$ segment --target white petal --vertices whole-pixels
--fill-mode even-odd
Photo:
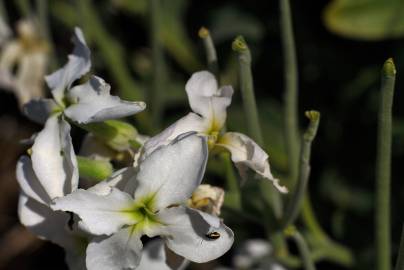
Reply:
[[[234,240],[234,235],[231,229],[226,226],[216,217],[193,209],[182,207],[173,207],[161,211],[158,216],[167,226],[162,228],[162,233],[165,237],[167,246],[173,251],[191,261],[199,263],[207,262],[215,259],[221,256],[231,248]],[[213,234],[220,236],[216,238],[212,236]]]
[[[244,175],[245,166],[247,166],[266,179],[270,180],[273,184],[279,191],[283,193],[287,193],[288,191],[286,187],[280,185],[278,179],[274,178],[271,172],[268,160],[268,156],[263,149],[258,146],[252,139],[245,135],[240,133],[232,132],[227,132],[220,138],[216,145],[221,146],[226,148],[230,151],[232,160],[236,165],[239,170],[241,175]]]
[[[91,65],[90,55],[90,51],[86,43],[81,29],[75,27],[75,35],[73,39],[74,45],[75,45],[73,53],[68,56],[68,61],[64,67],[45,77],[45,79],[49,87],[52,91],[52,94],[57,102],[61,104],[63,103],[62,99],[63,99],[65,91],[66,89],[71,87],[72,83],[76,80],[80,78],[88,72],[89,72]]]
[[[23,111],[25,115],[26,116],[31,120],[35,122],[43,125],[53,112],[55,112],[59,108],[55,101],[52,99],[34,99],[26,103],[23,107]]]
[[[208,130],[209,124],[201,117],[194,113],[190,113],[174,123],[160,133],[146,141],[143,147],[144,155],[146,157],[159,147],[171,143],[174,139],[180,135],[188,132],[192,132],[203,133]]]
[[[201,71],[193,74],[186,85],[186,90],[191,108],[195,112],[207,119],[211,122],[211,129],[218,132],[224,124],[226,119],[226,108],[230,105],[233,93],[233,90],[231,86],[226,86],[219,89],[214,75],[207,71]]]
[[[32,163],[34,171],[42,185],[51,199],[57,197],[61,197],[71,192],[77,188],[78,184],[78,169],[76,157],[74,152],[70,135],[70,125],[64,120],[57,116],[53,116],[48,119],[43,130],[39,132],[32,147]]]
[[[131,225],[137,222],[137,221],[130,213],[124,212],[133,206],[133,200],[130,195],[115,188],[112,188],[110,193],[106,195],[101,195],[88,191],[80,189],[64,197],[56,199],[51,206],[53,210],[58,210],[74,212],[81,218],[86,230],[93,234],[99,235],[104,234],[109,235],[119,230],[125,225]]]
[[[138,186],[135,192],[135,200],[144,196],[154,195],[155,201],[155,210],[167,207],[173,204],[181,203],[186,201],[201,182],[205,169],[208,156],[208,152],[206,139],[190,133],[178,137],[172,144],[162,147],[153,152],[145,161],[140,164],[137,178],[138,182]]]
[[[68,214],[58,211],[54,211],[47,206],[27,197],[25,194],[21,194],[19,199],[18,212],[20,222],[36,235],[43,239],[47,239],[65,248],[70,248],[74,246],[74,239],[67,229],[67,225],[70,218]]]
[[[111,119],[120,118],[135,114],[145,109],[146,106],[144,102],[132,102],[121,100],[119,97],[110,95],[110,86],[102,79],[93,75],[89,81],[84,84],[76,86],[69,91],[69,97],[75,104],[68,107],[65,111],[66,116],[79,123],[84,123],[99,122]]]
[[[32,167],[32,163],[28,156],[22,156],[17,163],[16,176],[19,184],[24,193],[29,197],[43,204],[47,205],[50,203],[51,199],[41,184],[34,172]]]
[[[142,245],[139,235],[132,234],[131,228],[127,228],[121,230],[114,234],[108,237],[97,237],[91,241],[87,248],[86,264],[88,270],[112,270],[135,269],[139,263],[141,255]]]

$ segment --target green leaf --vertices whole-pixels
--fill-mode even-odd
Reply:
[[[325,8],[324,15],[324,20],[325,24],[330,31],[345,37],[363,40],[381,40],[395,38],[399,38],[404,36],[404,16],[402,16],[404,9],[404,1],[400,0],[334,0]]]

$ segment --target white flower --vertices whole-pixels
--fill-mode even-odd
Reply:
[[[250,138],[243,134],[235,132],[227,132],[223,134],[222,129],[225,123],[227,115],[226,110],[231,103],[231,99],[233,94],[233,90],[231,86],[225,86],[218,88],[217,82],[214,76],[210,72],[202,71],[193,74],[185,86],[190,105],[194,113],[190,113],[173,124],[161,133],[145,143],[144,148],[145,156],[161,145],[166,144],[180,134],[191,131],[195,131],[208,137],[209,148],[219,147],[226,149],[230,152],[232,161],[234,162],[242,177],[245,177],[245,170],[247,166],[266,179],[271,180],[274,185],[281,193],[287,193],[286,187],[280,185],[278,179],[274,178],[270,170],[268,159],[268,155]]]
[[[12,34],[4,20],[0,16],[0,44],[2,48],[0,59],[0,86],[13,92],[18,99],[19,105],[21,106],[33,98],[44,97],[44,78],[49,57],[48,53],[49,49],[45,40],[41,39],[38,30],[33,22],[29,20],[23,20],[18,22],[17,27],[18,38],[8,39],[8,35]],[[15,73],[13,71],[15,67]]]
[[[93,239],[88,246],[87,251],[86,263],[88,270],[135,269],[138,265],[141,257],[142,243],[140,238],[143,234],[149,237],[161,236],[165,241],[166,246],[177,254],[195,262],[204,262],[212,260],[224,254],[232,245],[234,236],[232,231],[222,223],[219,218],[199,211],[188,208],[183,205],[200,183],[203,176],[208,156],[206,139],[193,134],[185,134],[180,136],[168,145],[158,148],[139,164],[138,168],[130,168],[122,171],[122,176],[106,182],[102,182],[89,190],[78,190],[69,195],[55,200],[52,208],[56,210],[70,211],[76,213],[81,219],[81,226],[91,233],[100,236]],[[128,170],[139,170],[135,175],[128,173]]]
[[[74,82],[90,71],[91,64],[90,57],[90,51],[86,44],[82,31],[78,28],[75,28],[75,35],[73,40],[75,47],[73,53],[69,55],[67,64],[60,69],[49,75],[45,78],[54,99],[47,99],[33,100],[24,106],[24,110],[27,116],[36,122],[43,123],[52,112],[59,111],[63,111],[66,116],[75,122],[84,124],[94,122],[100,122],[105,120],[119,118],[131,115],[139,112],[145,109],[145,104],[142,102],[135,102],[123,101],[119,97],[110,95],[110,85],[100,78],[92,75],[86,83],[72,87]]]
[[[18,182],[22,190],[19,199],[18,212],[21,223],[38,236],[51,241],[65,248],[66,252],[66,258],[69,264],[74,265],[80,265],[79,245],[83,238],[82,234],[68,227],[71,216],[65,212],[51,210],[50,205],[52,200],[70,193],[78,188],[78,169],[70,135],[70,127],[68,123],[59,116],[52,116],[47,121],[43,130],[37,134],[32,149],[31,159],[26,156],[22,156],[18,162],[16,173]]]

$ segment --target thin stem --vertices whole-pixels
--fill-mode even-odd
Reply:
[[[285,123],[285,132],[286,146],[288,157],[289,169],[291,182],[291,186],[296,183],[298,177],[299,151],[299,139],[298,116],[298,75],[296,53],[293,31],[292,17],[291,13],[289,0],[280,0],[281,28],[281,33],[284,58],[284,73],[285,93],[284,97],[285,103],[284,109]]]
[[[198,33],[199,37],[202,39],[205,50],[207,60],[208,68],[215,76],[218,80],[219,78],[219,73],[218,60],[216,51],[212,38],[208,29],[204,27],[201,27]]]
[[[400,244],[397,260],[395,267],[395,270],[404,270],[404,226],[403,224],[402,230]]]
[[[244,111],[247,118],[247,125],[249,133],[254,140],[260,145],[264,145],[261,129],[259,122],[258,113],[255,99],[252,73],[251,68],[251,54],[247,44],[243,37],[239,36],[232,42],[232,49],[238,54],[239,71],[240,85],[243,101]],[[260,181],[259,183],[260,191],[264,200],[271,206],[274,212],[274,216],[278,219],[281,219],[282,202],[279,193],[272,187],[268,187],[265,181]],[[271,232],[271,228],[268,226],[267,231],[271,236],[273,245],[274,245],[276,255],[281,255],[287,253],[285,242],[281,231]]]
[[[150,40],[152,48],[153,75],[152,89],[150,98],[152,111],[152,119],[155,126],[160,126],[161,114],[163,110],[163,87],[165,78],[164,73],[164,55],[162,45],[159,38],[161,29],[160,30],[161,22],[160,23],[161,15],[161,9],[160,0],[149,0],[150,10],[151,27],[150,30]]]
[[[309,178],[310,172],[310,164],[311,146],[314,139],[316,135],[319,123],[320,117],[320,113],[316,111],[307,111],[305,114],[310,121],[309,125],[302,137],[302,146],[300,155],[299,176],[297,184],[291,199],[286,209],[283,222],[283,226],[284,228],[294,223],[299,214],[301,209],[304,196],[307,186]]]
[[[251,54],[247,44],[243,37],[239,35],[233,42],[232,46],[233,50],[237,52],[238,56],[240,85],[243,101],[244,111],[246,115],[247,119],[247,125],[249,132],[252,137],[258,144],[263,145],[263,139],[259,122],[258,114],[254,92],[253,79],[251,68]]]
[[[393,101],[396,70],[392,59],[390,58],[385,62],[382,70],[381,83],[380,103],[379,107],[378,126],[377,154],[376,171],[376,211],[375,220],[376,226],[375,230],[377,257],[377,270],[391,270],[391,243],[390,208],[391,157],[392,123],[392,109]]]
[[[121,95],[124,99],[135,100],[144,100],[144,94],[138,82],[134,80],[126,64],[126,59],[124,50],[118,42],[107,32],[106,28],[102,23],[93,5],[91,0],[75,0],[80,14],[79,18],[85,31],[97,45],[100,51],[100,54],[106,63],[106,67],[111,75],[116,81]],[[154,128],[150,120],[149,121],[147,112],[143,112],[135,116],[138,120],[144,129],[151,133]]]
[[[316,269],[310,254],[309,248],[303,236],[294,227],[290,227],[286,230],[285,231],[286,235],[291,237],[295,242],[303,262],[304,269],[307,270],[314,270]]]

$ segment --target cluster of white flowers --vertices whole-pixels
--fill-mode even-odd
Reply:
[[[105,270],[124,269],[176,269],[188,261],[202,263],[218,258],[228,251],[233,244],[234,234],[218,216],[223,199],[223,191],[206,185],[194,193],[201,184],[210,150],[219,147],[229,151],[233,161],[242,174],[247,167],[269,180],[282,192],[287,192],[271,174],[267,155],[258,145],[245,135],[234,132],[222,132],[226,119],[226,109],[230,105],[233,91],[230,86],[219,88],[213,75],[206,71],[194,73],[185,87],[193,113],[187,115],[157,135],[147,140],[135,156],[134,165],[117,171],[109,178],[85,190],[79,188],[79,178],[78,165],[70,134],[70,123],[85,124],[120,118],[135,114],[145,109],[145,103],[124,101],[110,94],[110,86],[99,77],[91,76],[85,83],[73,86],[74,82],[84,77],[91,69],[90,53],[80,29],[76,28],[74,40],[75,48],[64,67],[45,77],[54,99],[39,99],[28,102],[24,107],[24,111],[29,118],[44,125],[44,129],[33,137],[33,143],[28,156],[21,157],[17,165],[17,178],[22,190],[19,202],[19,218],[27,228],[40,237],[51,241],[66,249],[66,260],[71,269]],[[141,237],[145,235],[150,238],[159,237],[147,244],[153,252],[143,252]],[[174,256],[175,260],[167,259]]]

